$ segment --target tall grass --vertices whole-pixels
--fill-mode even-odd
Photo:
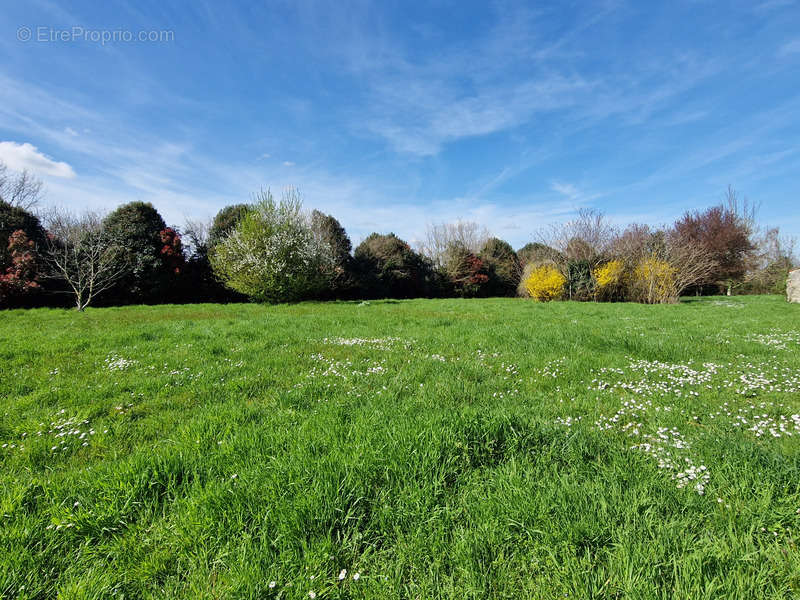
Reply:
[[[514,299],[429,300],[283,305],[204,305],[88,309],[85,314],[58,310],[11,311],[0,314],[0,463],[0,598],[385,598],[790,598],[800,595],[800,436],[791,419],[800,409],[800,310],[772,296],[724,299],[700,299],[674,306],[571,303],[538,304]],[[705,467],[708,478],[702,496],[640,447],[662,428],[678,431],[689,448],[668,448],[676,459]]]

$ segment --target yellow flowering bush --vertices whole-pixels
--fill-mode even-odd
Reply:
[[[640,261],[636,267],[633,274],[635,288],[640,301],[651,304],[673,302],[678,298],[675,291],[676,275],[676,269],[666,261],[653,257],[649,257]]]
[[[561,297],[567,279],[554,267],[547,265],[542,265],[531,270],[529,275],[525,280],[525,290],[530,297],[538,301],[548,301],[557,299]]]
[[[611,260],[603,265],[594,269],[593,274],[596,284],[597,295],[604,298],[613,298],[619,295],[624,282],[625,274],[623,261],[619,260]]]

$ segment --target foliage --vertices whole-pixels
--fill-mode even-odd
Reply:
[[[442,271],[453,292],[460,297],[474,297],[478,295],[484,285],[488,282],[489,278],[485,270],[483,261],[462,244],[454,241],[447,250],[443,259],[444,263]]]
[[[529,264],[558,263],[562,262],[563,256],[555,249],[545,244],[538,242],[533,242],[525,245],[517,251],[517,256],[522,270]]]
[[[718,283],[724,284],[729,290],[733,283],[743,279],[748,269],[748,263],[752,259],[756,247],[751,238],[754,232],[753,214],[746,209],[742,210],[734,191],[729,187],[728,194],[728,204],[715,206],[703,211],[688,212],[675,223],[675,232],[684,243],[690,243],[699,246],[710,259],[714,261],[716,267],[701,284]]]
[[[595,292],[595,283],[592,274],[592,270],[594,261],[586,259],[575,259],[567,261],[563,268],[566,273],[565,294],[568,299],[579,301],[585,301],[593,299]]]
[[[594,269],[593,275],[596,285],[596,289],[599,299],[604,300],[618,300],[624,298],[625,278],[625,265],[623,261],[619,259],[614,259]]]
[[[318,242],[325,251],[328,256],[325,264],[329,265],[330,271],[326,274],[328,280],[327,291],[329,296],[336,297],[347,296],[353,294],[356,283],[354,271],[351,242],[345,230],[334,216],[324,214],[314,209],[311,214],[311,229]]]
[[[4,304],[10,300],[39,289],[37,262],[38,258],[35,246],[23,230],[18,230],[9,235],[7,250],[10,257],[10,265],[0,272],[0,305]]]
[[[652,256],[641,260],[634,270],[632,284],[635,296],[638,301],[649,304],[677,302],[676,287],[677,269],[668,262]]]
[[[11,266],[12,259],[8,241],[12,234],[19,230],[24,232],[29,241],[33,241],[35,248],[43,245],[46,239],[46,234],[38,217],[27,210],[0,200],[0,272]]]
[[[261,192],[252,208],[231,232],[212,248],[210,258],[215,274],[230,288],[255,300],[265,302],[282,302],[295,301],[317,295],[326,286],[326,275],[331,269],[331,257],[322,243],[315,237],[311,227],[310,218],[303,210],[301,201],[295,189],[287,189],[280,202],[276,202],[269,190]]]
[[[168,227],[159,233],[162,245],[160,254],[166,266],[176,275],[181,273],[185,264],[185,259],[181,236],[175,229]]]
[[[525,288],[528,296],[538,301],[548,301],[560,299],[564,293],[564,291],[567,280],[554,266],[544,265],[531,268],[525,279]]]
[[[520,281],[521,271],[519,260],[511,245],[504,241],[497,238],[489,238],[478,255],[487,273],[488,279],[482,290],[482,295],[495,296],[513,296]]]
[[[208,238],[207,242],[208,248],[212,248],[236,228],[238,224],[253,207],[249,204],[237,204],[227,206],[222,209],[216,214],[208,231]]]
[[[151,203],[131,202],[118,208],[106,216],[103,222],[105,233],[118,246],[124,250],[117,255],[118,266],[125,269],[125,273],[117,282],[110,294],[110,299],[117,303],[144,302],[162,301],[168,296],[175,281],[175,274],[169,263],[170,257],[162,253],[164,246],[160,233],[167,228],[164,220]]]
[[[391,233],[387,235],[372,233],[354,251],[355,265],[362,293],[369,298],[407,298],[426,295],[430,289],[432,278],[432,267],[422,256],[412,250],[406,242]]]

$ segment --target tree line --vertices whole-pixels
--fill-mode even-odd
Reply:
[[[747,293],[782,293],[787,274],[795,262],[792,241],[783,238],[778,230],[757,227],[754,207],[729,189],[724,202],[702,211],[687,212],[671,226],[656,228],[638,223],[618,229],[599,211],[581,210],[574,219],[539,231],[535,240],[517,250],[476,223],[463,221],[429,225],[425,239],[416,249],[392,233],[371,233],[354,249],[345,230],[334,216],[305,209],[297,190],[287,188],[277,200],[268,189],[257,193],[249,203],[226,206],[209,222],[187,222],[182,229],[167,224],[151,203],[131,202],[103,216],[89,211],[78,213],[53,209],[36,213],[42,184],[27,173],[12,174],[0,163],[0,241],[0,286],[0,306],[72,306],[81,311],[88,306],[142,303],[231,302],[237,301],[286,302],[305,300],[446,297],[526,296],[540,300],[556,299],[616,301],[673,302],[682,294]]]

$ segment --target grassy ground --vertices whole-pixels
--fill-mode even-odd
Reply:
[[[41,310],[0,312],[0,598],[791,598],[800,596],[800,309],[775,296],[694,300],[674,306],[556,303],[544,305],[512,299],[303,304],[285,306],[229,305],[134,307],[86,311]]]

